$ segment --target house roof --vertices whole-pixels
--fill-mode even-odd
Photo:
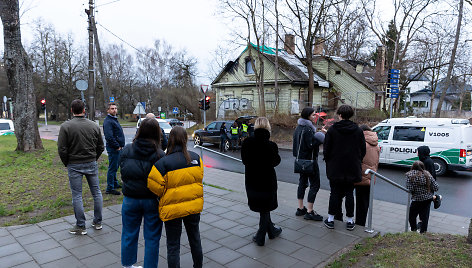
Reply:
[[[374,70],[367,64],[363,62],[353,61],[344,59],[344,58],[332,56],[327,56],[315,55],[313,58],[314,61],[320,61],[325,60],[330,61],[334,63],[356,80],[365,86],[372,91],[377,91],[373,83],[374,81]],[[364,65],[362,73],[357,73],[355,65],[360,64]]]
[[[289,54],[284,49],[279,49],[278,59],[279,70],[285,75],[293,82],[308,82],[308,70],[306,66],[294,55]],[[255,49],[261,52],[264,57],[274,64],[275,62],[276,49],[271,47],[263,46],[259,48],[257,45],[251,43],[251,46]],[[231,72],[231,71],[237,63],[239,58],[247,49],[247,46],[244,51],[238,57],[235,61],[230,61],[223,69],[217,77],[212,83],[212,85],[216,83],[223,75],[226,72]],[[314,74],[313,81],[319,85],[317,86],[329,88],[329,82],[325,80],[315,73]]]
[[[432,92],[430,88],[428,87],[412,93],[410,93],[411,98],[412,97],[422,95],[426,95],[431,96],[432,94]],[[448,94],[447,92],[445,99],[446,101],[451,102],[454,98],[455,97],[451,94]],[[435,94],[435,99],[439,99],[440,98],[440,94]]]

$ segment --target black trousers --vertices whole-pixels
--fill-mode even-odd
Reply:
[[[220,152],[222,152],[226,151],[225,146],[225,142],[227,138],[226,133],[225,135],[221,134],[220,137]]]
[[[369,206],[370,186],[366,185],[367,186],[355,186],[356,199],[355,206],[355,213],[356,211],[355,221],[356,225],[363,226],[365,226]]]
[[[310,203],[314,203],[317,194],[320,188],[320,180],[319,171],[317,163],[315,163],[314,166],[315,174],[300,174],[298,187],[297,194],[297,198],[300,199],[304,199],[305,192],[307,187],[308,187],[308,181],[310,186],[309,190],[307,200]]]
[[[260,215],[259,228],[256,234],[256,239],[259,240],[264,240],[265,238],[266,233],[268,234],[269,238],[273,237],[273,235],[275,227],[270,217],[270,212],[260,212]]]
[[[417,224],[416,219],[418,214],[421,222],[420,233],[423,233],[427,231],[428,224],[430,211],[430,207],[431,205],[432,199],[428,199],[430,200],[420,201],[412,201],[410,205],[409,220],[411,231],[416,231],[417,229]]]
[[[167,257],[168,267],[173,267],[180,268],[180,241],[182,230],[182,220],[186,230],[189,243],[191,250],[192,257],[193,261],[193,267],[197,268],[201,268],[203,264],[203,255],[200,236],[199,228],[200,214],[194,214],[181,218],[179,218],[165,222],[165,226],[167,239]]]
[[[337,216],[336,219],[338,219],[339,215],[342,215],[342,201],[344,197],[346,198],[345,202],[346,216],[349,217],[354,217],[354,198],[353,194],[354,186],[352,183],[348,183],[342,182],[342,183],[330,181],[330,186],[331,190],[330,194],[329,203],[328,214]]]

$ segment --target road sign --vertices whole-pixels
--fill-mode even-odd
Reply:
[[[399,94],[397,93],[391,93],[390,96],[392,98],[398,98]]]
[[[166,119],[166,113],[165,112],[161,112],[160,114],[160,118],[162,119]]]
[[[391,69],[390,68],[389,73],[394,74],[399,74],[400,72],[400,70],[398,69]]]
[[[390,93],[394,93],[398,94],[399,92],[399,88],[391,88],[390,91]]]
[[[179,112],[178,107],[173,107],[172,113],[174,114],[178,114]]]
[[[135,109],[134,108],[133,114],[145,114],[145,109],[141,102],[138,102]]]
[[[81,91],[83,91],[87,89],[88,87],[88,83],[84,80],[77,80],[75,84],[77,89]]]
[[[389,77],[393,79],[399,79],[400,77],[400,75],[395,73],[392,73],[392,75],[391,73]]]
[[[115,101],[114,97],[109,97],[109,102],[115,102]]]
[[[207,91],[209,86],[207,85],[203,85],[202,83],[201,88],[201,90],[205,95]]]
[[[392,84],[398,84],[399,83],[399,79],[389,79],[389,83]]]

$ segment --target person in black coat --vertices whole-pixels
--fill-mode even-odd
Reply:
[[[270,218],[270,211],[274,210],[278,207],[277,196],[277,179],[274,167],[280,164],[281,159],[278,153],[278,149],[277,144],[269,140],[270,136],[270,125],[268,119],[264,117],[258,117],[255,122],[255,127],[254,136],[246,138],[242,144],[241,153],[242,162],[245,166],[245,184],[249,208],[253,211],[260,213],[259,229],[252,240],[262,247],[265,243],[265,235],[268,234],[269,239],[275,238],[282,232],[281,228],[275,227]]]
[[[318,162],[319,146],[324,143],[325,133],[324,127],[321,132],[316,132],[316,129],[313,123],[315,119],[315,110],[311,107],[305,107],[301,113],[301,118],[298,119],[298,124],[293,135],[293,156],[301,159],[314,160],[313,174],[304,174],[300,173],[299,183],[297,192],[298,206],[295,216],[304,216],[305,219],[310,220],[322,221],[323,217],[314,211],[313,207],[316,196],[320,188],[320,176]],[[307,208],[304,206],[303,201],[308,182],[310,186],[307,198]]]
[[[427,146],[421,146],[417,148],[417,152],[419,160],[424,163],[425,168],[433,177],[436,181],[436,171],[434,165],[434,163],[430,156],[430,148]]]
[[[324,159],[326,162],[326,173],[330,183],[331,192],[329,201],[328,216],[324,223],[327,228],[333,229],[335,215],[341,215],[342,198],[346,197],[345,203],[347,220],[346,227],[347,230],[353,230],[355,226],[353,219],[354,215],[354,196],[353,198],[354,183],[362,181],[362,161],[366,153],[365,138],[363,132],[355,122],[348,120],[353,116],[354,112],[352,107],[348,105],[342,105],[337,109],[337,114],[340,120],[332,125],[328,130],[325,137],[323,151]]]
[[[159,144],[161,140],[161,133],[157,120],[151,118],[143,120],[137,133],[132,143],[125,146],[121,153],[120,162],[121,174],[123,185],[122,224],[121,253],[121,262],[124,267],[130,267],[137,262],[137,255],[138,241],[141,223],[144,217],[144,222],[143,235],[145,240],[144,267],[157,267],[159,256],[159,244],[162,228],[162,222],[159,217],[157,196],[150,191],[147,186],[147,179],[153,165],[158,160],[164,156],[164,152],[160,149]]]
[[[220,152],[225,152],[227,151],[225,147],[225,141],[226,141],[228,137],[227,136],[227,131],[225,122],[223,122],[221,126],[219,131],[220,133]]]

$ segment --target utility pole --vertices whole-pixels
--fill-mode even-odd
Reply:
[[[94,75],[94,71],[93,46],[94,42],[93,25],[93,0],[89,0],[89,9],[84,11],[88,16],[88,20],[89,42],[89,60],[88,71],[89,75],[88,79],[89,99],[89,109],[90,107],[89,116],[90,120],[94,121],[95,117],[95,103],[94,96],[95,92]]]
[[[93,30],[95,41],[95,45],[99,67],[100,77],[102,85],[104,96],[104,104],[107,109],[107,103],[110,102],[110,97],[106,83],[106,82],[103,65],[102,56],[99,41],[96,25],[94,16],[93,18],[92,16],[92,22]]]

